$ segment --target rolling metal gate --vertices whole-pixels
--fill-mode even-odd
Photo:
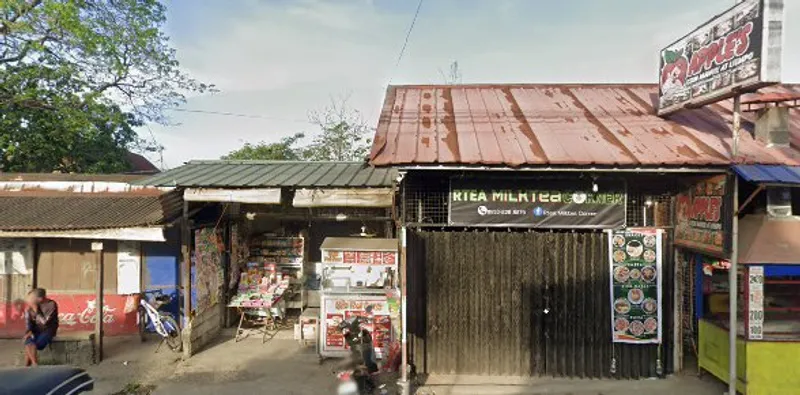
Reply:
[[[664,366],[671,366],[671,348],[654,345],[626,345],[611,343],[608,254],[607,239],[601,232],[554,232],[419,231],[409,232],[408,255],[409,328],[412,344],[412,362],[420,374],[456,374],[639,378],[659,375],[658,360]],[[664,256],[664,343],[671,343],[672,312],[671,299],[671,257]]]

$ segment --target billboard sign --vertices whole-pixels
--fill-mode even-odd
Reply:
[[[626,217],[626,198],[624,182],[616,180],[602,181],[602,188],[594,192],[590,183],[573,180],[547,180],[493,179],[467,179],[455,177],[451,179],[449,195],[449,224],[455,226],[490,226],[544,228],[581,228],[612,229],[624,226]]]
[[[782,41],[783,0],[744,0],[665,48],[660,52],[658,115],[666,115],[682,108],[696,107],[731,97],[736,94],[754,90],[767,85],[780,82]]]

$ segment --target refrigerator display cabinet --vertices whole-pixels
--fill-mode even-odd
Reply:
[[[337,357],[346,357],[350,352],[338,327],[339,323],[353,316],[358,316],[367,317],[366,328],[371,332],[377,359],[382,359],[394,338],[387,294],[397,287],[398,239],[327,237],[321,245],[321,264],[322,278],[319,340],[318,347],[320,358]],[[372,317],[367,316],[366,309],[371,304],[373,311]]]

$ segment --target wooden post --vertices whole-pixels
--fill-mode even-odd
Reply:
[[[192,307],[191,302],[191,253],[190,248],[191,234],[188,213],[188,202],[184,202],[183,213],[181,224],[181,238],[182,264],[182,268],[181,279],[183,291],[183,319],[181,324],[184,329],[187,326],[189,321]]]
[[[92,242],[91,247],[95,255],[95,261],[97,266],[96,275],[96,297],[95,304],[96,308],[95,327],[94,333],[97,350],[97,364],[103,360],[103,314],[104,300],[103,296],[104,290],[104,270],[103,247],[103,242]]]

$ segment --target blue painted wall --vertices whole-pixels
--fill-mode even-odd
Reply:
[[[143,282],[145,291],[151,291],[160,290],[163,294],[171,296],[171,304],[162,307],[162,310],[169,312],[177,319],[179,319],[180,306],[182,306],[180,294],[180,244],[179,240],[180,232],[175,227],[164,231],[168,242],[162,243],[141,243],[144,257]]]

